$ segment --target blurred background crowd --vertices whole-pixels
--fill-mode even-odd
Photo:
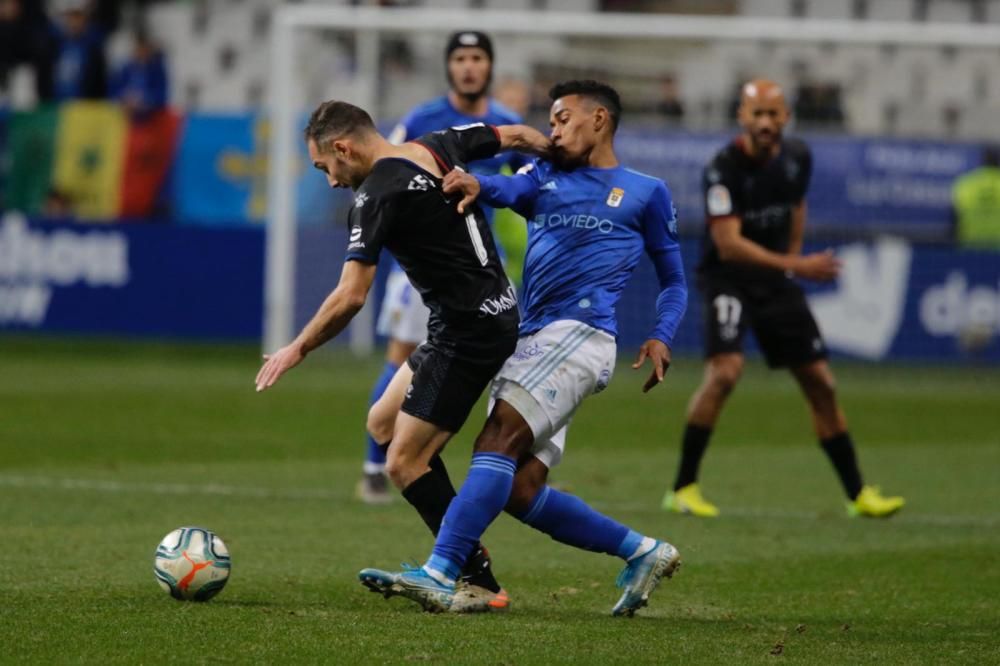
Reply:
[[[620,90],[626,113],[616,143],[623,162],[667,181],[679,213],[681,235],[693,266],[704,226],[701,174],[710,157],[736,133],[735,110],[740,83],[760,75],[780,82],[795,113],[787,132],[805,137],[815,155],[806,240],[861,252],[842,282],[855,300],[843,306],[899,336],[902,351],[920,358],[955,354],[954,335],[973,329],[974,347],[1000,358],[1000,279],[994,256],[1000,244],[1000,44],[963,40],[961,30],[1000,29],[1000,0],[316,0],[0,0],[0,279],[0,325],[78,329],[96,319],[77,293],[64,295],[73,321],[55,319],[60,291],[50,309],[24,289],[25,275],[40,276],[41,256],[26,239],[62,223],[74,229],[243,229],[253,233],[219,242],[233,268],[208,251],[202,259],[205,276],[224,293],[218,274],[242,274],[245,285],[263,283],[263,231],[274,190],[268,182],[274,110],[275,10],[293,5],[400,8],[445,12],[491,34],[495,50],[492,95],[535,126],[546,128],[550,85],[569,78],[599,78]],[[438,30],[378,30],[374,58],[366,49],[366,25],[329,24],[296,30],[293,43],[290,105],[300,119],[324,99],[362,100],[386,132],[414,106],[447,91],[443,47],[452,26]],[[295,261],[301,310],[306,313],[334,279],[345,200],[312,173],[302,152],[294,162],[294,213],[300,236]],[[598,26],[606,17],[683,15],[742,19],[755,30],[736,39],[519,33],[508,26],[483,24],[479,10],[519,10],[543,15],[568,11]],[[800,20],[842,22],[877,35],[911,27],[929,39],[803,40],[772,35],[769,24]],[[219,310],[148,328],[163,332],[192,330],[240,338],[260,335],[262,284],[241,312],[240,325],[205,326]],[[859,344],[853,323],[840,349],[876,359],[889,348]],[[131,236],[131,276],[154,267],[138,259],[145,237]],[[170,259],[195,274],[196,261],[184,253]],[[883,293],[871,288],[876,278],[895,275]],[[642,328],[642,294],[636,299],[635,331]],[[220,236],[183,240],[204,249]],[[694,325],[678,339],[696,349]],[[893,250],[880,242],[886,235],[905,244]],[[157,240],[158,247],[182,241],[172,236]],[[887,305],[866,303],[879,292]],[[244,256],[232,249],[245,242]]]

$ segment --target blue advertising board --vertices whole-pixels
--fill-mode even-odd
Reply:
[[[830,350],[836,354],[866,360],[932,360],[1000,363],[1000,253],[957,249],[948,246],[914,245],[898,238],[886,237],[873,241],[833,246],[844,267],[838,280],[826,285],[804,284],[814,314]],[[643,261],[624,293],[618,308],[621,347],[635,348],[642,343],[653,324],[657,286],[651,263]],[[699,242],[685,240],[681,245],[689,283],[689,306],[675,340],[675,352],[701,354],[705,316],[701,295],[696,286],[694,271],[698,261]]]
[[[13,213],[0,220],[0,330],[75,332],[179,338],[258,340],[262,332],[264,233],[262,228],[206,228],[158,225],[96,225],[32,223]],[[903,359],[1000,363],[1000,253],[915,244],[888,236],[875,241],[838,245],[835,249],[844,266],[839,280],[827,285],[806,285],[811,306],[830,349],[837,354],[874,361]],[[313,227],[300,234],[296,297],[296,326],[304,324],[338,281],[347,234],[342,228]],[[658,285],[650,263],[644,259],[626,289],[617,310],[622,349],[635,349],[652,329]],[[700,242],[686,239],[681,246],[690,288],[689,308],[673,345],[677,354],[699,354],[702,346],[704,309],[694,281]],[[376,309],[382,294],[381,280],[371,294]]]
[[[258,340],[262,331],[264,233],[260,228],[209,229],[149,224],[91,225],[31,223],[18,214],[7,214],[0,222],[0,330],[43,331],[207,339]]]
[[[808,196],[811,227],[829,227],[868,234],[874,231],[906,233],[928,238],[944,238],[949,235],[951,223],[951,187],[957,177],[979,165],[980,149],[972,144],[824,136],[804,136],[813,153],[813,174]],[[623,129],[616,136],[616,148],[622,162],[636,169],[664,179],[670,187],[683,227],[689,229],[702,223],[704,212],[701,190],[702,171],[712,158],[735,135],[719,133],[674,133]]]

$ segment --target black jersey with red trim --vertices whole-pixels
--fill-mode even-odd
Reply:
[[[460,197],[442,193],[440,179],[413,162],[399,158],[383,158],[376,162],[371,172],[357,190],[348,217],[350,233],[346,259],[376,264],[382,249],[387,249],[396,259],[430,311],[428,330],[430,339],[475,341],[492,332],[516,330],[519,318],[515,291],[504,272],[490,228],[478,204],[467,208],[465,214],[459,214],[456,207]],[[478,123],[430,133],[415,140],[430,152],[444,174],[456,167],[467,169],[467,162],[494,156],[500,149],[499,135],[494,127]]]
[[[737,279],[772,279],[784,274],[772,269],[722,261],[709,229],[714,220],[732,216],[741,218],[741,235],[773,252],[786,253],[789,249],[793,210],[805,197],[811,177],[812,159],[808,146],[798,138],[783,139],[778,156],[763,161],[753,158],[743,148],[741,138],[737,138],[718,153],[703,171],[703,191],[706,214],[706,225],[702,257],[698,270],[702,275],[731,277]]]

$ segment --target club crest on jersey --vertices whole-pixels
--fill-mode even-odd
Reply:
[[[611,190],[606,202],[609,207],[620,207],[625,191],[621,188],[616,187]]]
[[[365,203],[369,200],[369,195],[364,192],[359,192],[356,196],[354,200],[354,207],[359,209],[363,207]]]
[[[435,186],[432,180],[423,175],[418,174],[409,182],[407,190],[415,191],[427,191]]]

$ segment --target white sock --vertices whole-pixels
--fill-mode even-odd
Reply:
[[[627,559],[627,561],[631,561],[639,556],[647,554],[650,551],[656,546],[656,540],[652,538],[644,536],[638,547],[636,549]]]
[[[437,570],[424,565],[422,568],[427,574],[441,584],[446,586],[453,587],[456,583],[455,579],[450,578],[445,574]]]

